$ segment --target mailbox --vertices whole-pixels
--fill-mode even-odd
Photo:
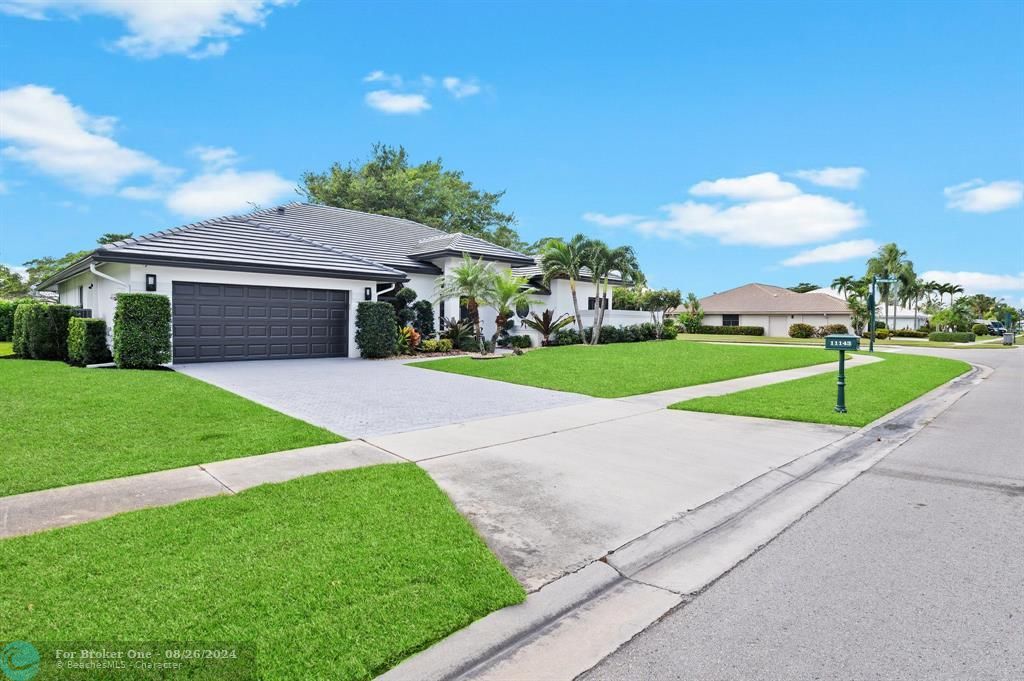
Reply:
[[[852,351],[859,350],[860,344],[860,337],[850,334],[833,334],[825,336],[825,349],[838,350],[850,350]]]

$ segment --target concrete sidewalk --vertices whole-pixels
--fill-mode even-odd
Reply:
[[[282,482],[306,475],[401,461],[395,457],[360,441],[352,441],[230,460],[102,481],[62,487],[0,498],[0,539],[97,520],[120,513],[222,494],[233,494],[260,484]]]

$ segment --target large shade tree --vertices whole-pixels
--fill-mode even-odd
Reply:
[[[302,175],[300,190],[311,202],[337,207],[408,219],[448,232],[461,232],[482,238],[514,250],[521,250],[528,247],[520,238],[514,227],[516,220],[514,214],[500,211],[498,205],[505,192],[489,192],[478,189],[459,171],[445,168],[441,158],[413,165],[405,149],[376,143],[369,160],[363,163],[355,161],[343,166],[337,162],[324,172],[307,172]]]

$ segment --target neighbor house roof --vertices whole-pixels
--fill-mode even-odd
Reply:
[[[531,280],[537,279],[538,281],[543,279],[543,271],[540,265],[540,257],[533,257],[532,264],[521,267],[513,267],[512,271],[515,275],[526,277]],[[611,284],[622,284],[623,280],[620,273],[613,271],[608,278]],[[580,281],[592,281],[592,276],[589,268],[583,267],[580,272]],[[564,279],[565,277],[555,277]]]
[[[532,262],[531,257],[462,233],[451,234],[408,220],[319,205],[292,203],[239,216],[217,218],[118,242],[100,247],[78,262],[40,284],[40,288],[50,287],[88,268],[91,262],[126,262],[363,279],[382,281],[405,281],[409,272],[440,274],[441,270],[429,260],[439,257],[468,255],[520,265]]]
[[[793,314],[808,313],[831,314],[849,314],[849,309],[844,301],[823,293],[797,293],[781,287],[752,283],[700,299],[701,306],[706,314],[765,314],[776,313]]]

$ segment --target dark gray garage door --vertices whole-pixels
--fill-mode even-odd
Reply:
[[[240,360],[305,358],[348,356],[348,291],[183,282],[174,282],[172,289],[173,321],[173,360],[180,363]]]

